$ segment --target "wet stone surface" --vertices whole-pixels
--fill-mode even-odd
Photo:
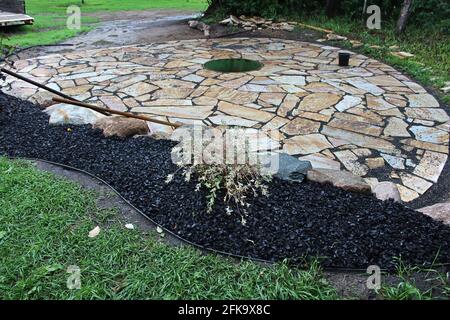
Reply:
[[[211,126],[228,125],[276,130],[268,135],[277,142],[273,144],[288,154],[311,161],[314,168],[329,168],[346,170],[365,179],[376,179],[380,182],[390,181],[399,186],[402,201],[411,201],[418,198],[437,182],[448,156],[450,118],[435,98],[422,87],[390,66],[359,54],[352,54],[349,67],[339,67],[337,61],[339,48],[304,42],[277,39],[236,38],[208,40],[204,39],[172,41],[152,44],[98,49],[51,55],[15,62],[17,72],[81,100],[116,110],[135,112],[174,122],[199,123]],[[203,69],[203,64],[212,59],[252,58],[265,64],[260,70],[242,73],[221,73]],[[3,90],[12,95],[40,103],[45,97],[39,89],[8,76]]]

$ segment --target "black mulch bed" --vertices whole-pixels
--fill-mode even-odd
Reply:
[[[184,182],[178,175],[170,185],[165,183],[166,177],[178,168],[171,162],[170,151],[174,143],[142,137],[123,140],[116,138],[105,139],[99,131],[94,130],[89,126],[48,126],[48,116],[35,105],[0,93],[0,142],[0,154],[18,157],[38,158],[61,163],[82,169],[96,175],[109,183],[134,205],[157,222],[189,241],[214,249],[240,255],[275,261],[287,258],[296,263],[302,262],[305,257],[322,257],[324,266],[355,268],[365,268],[372,263],[391,270],[400,256],[406,264],[421,265],[433,262],[450,262],[450,228],[400,204],[380,201],[369,195],[352,193],[331,187],[308,182],[299,184],[286,182],[275,179],[269,188],[270,196],[252,199],[246,226],[240,224],[240,215],[225,215],[225,204],[218,202],[213,213],[205,213],[205,192],[194,192],[195,182]]]

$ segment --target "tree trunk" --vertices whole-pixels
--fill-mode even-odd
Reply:
[[[361,18],[362,16],[362,19],[365,23],[365,17],[367,9],[367,0],[364,0],[363,8]]]
[[[328,17],[332,17],[336,16],[338,10],[340,5],[340,0],[327,0],[326,3],[326,14]]]
[[[407,21],[410,15],[412,6],[413,0],[404,0],[401,8],[400,15],[397,22],[396,31],[397,35],[401,34],[405,29]]]
[[[207,2],[209,3],[209,4],[207,9],[205,10],[204,15],[207,16],[212,15],[217,12],[217,11],[221,9],[222,5],[221,0],[212,0]]]

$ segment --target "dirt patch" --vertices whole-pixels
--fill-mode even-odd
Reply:
[[[100,20],[93,30],[62,42],[61,46],[37,47],[28,49],[19,53],[18,58],[25,59],[55,53],[63,53],[86,49],[121,46],[135,44],[148,44],[154,42],[206,38],[200,30],[189,28],[187,22],[199,16],[200,12],[181,10],[161,10],[105,12],[101,13],[89,13],[85,16],[95,17]],[[247,37],[269,37],[313,42],[322,35],[318,32],[306,29],[297,29],[292,32],[287,32],[279,30],[266,30],[244,31],[214,23],[211,27],[211,38],[236,36]]]
[[[146,44],[154,42],[187,39],[197,39],[202,37],[203,35],[200,31],[191,29],[187,25],[187,21],[196,17],[200,14],[199,12],[182,10],[150,10],[148,11],[125,11],[102,13],[93,13],[85,15],[98,18],[100,21],[91,32],[84,33],[61,43],[64,46],[35,47],[21,52],[18,56],[21,59],[25,59],[48,54],[70,52],[85,49],[92,49],[104,47],[113,47],[134,44]]]

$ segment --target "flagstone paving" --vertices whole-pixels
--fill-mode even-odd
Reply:
[[[15,67],[20,74],[84,101],[112,109],[145,114],[174,122],[199,123],[211,126],[228,125],[257,128],[267,132],[268,139],[275,140],[273,145],[287,153],[309,161],[316,168],[344,169],[365,178],[372,185],[384,181],[392,181],[397,184],[403,201],[411,201],[427,191],[438,179],[448,157],[450,118],[437,100],[421,86],[388,65],[359,54],[352,54],[349,67],[341,67],[337,65],[338,48],[316,44],[286,40],[237,38],[233,39],[219,39],[187,40],[84,51],[61,55],[57,54],[15,62]],[[220,73],[203,69],[203,64],[211,59],[242,58],[260,60],[264,65],[261,70],[243,73]],[[38,102],[48,99],[48,94],[12,77],[7,77],[3,90],[16,96]]]

